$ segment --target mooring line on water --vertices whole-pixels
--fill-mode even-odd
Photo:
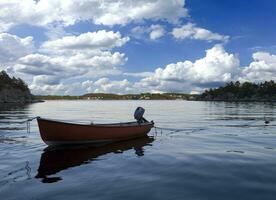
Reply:
[[[258,127],[276,127],[276,125],[273,125],[269,124],[271,125],[263,124],[261,125],[211,125],[214,127],[230,127],[243,128]]]
[[[256,124],[261,122],[259,121],[261,120],[254,120],[253,122],[242,124],[233,124],[217,125],[212,125],[210,126],[217,127],[238,127],[243,128],[258,127],[267,127],[276,126],[275,124],[271,124],[270,122],[273,120],[269,121],[269,122],[270,123],[265,122],[262,124]]]
[[[162,132],[163,130],[170,131],[169,133],[185,132],[190,131],[192,133],[199,131],[205,130],[205,128],[196,128],[192,129],[194,128],[181,129],[169,128],[165,128],[154,126],[156,135],[157,133],[156,129],[157,130],[158,128],[161,132],[161,136],[162,134]]]
[[[21,124],[27,123],[26,124],[27,128],[25,129],[27,129],[27,133],[30,133],[30,129],[31,125],[30,127],[30,122],[34,120],[35,119],[39,118],[39,116],[35,116],[37,117],[28,118],[28,119],[21,122],[17,122]]]

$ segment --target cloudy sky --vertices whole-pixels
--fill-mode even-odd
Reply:
[[[209,87],[216,87],[232,80],[260,82],[266,80],[276,80],[276,0],[270,0],[263,1],[255,0],[124,0],[0,0],[0,70],[5,70],[11,75],[20,77],[27,82],[34,94],[65,94],[76,95],[93,92],[129,93],[152,92],[174,92],[197,93]]]

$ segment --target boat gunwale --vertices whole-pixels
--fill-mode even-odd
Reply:
[[[151,122],[139,123],[135,121],[131,122],[112,123],[106,124],[83,124],[70,122],[66,122],[52,119],[49,119],[38,117],[37,120],[48,121],[46,122],[55,123],[68,125],[79,126],[89,126],[103,128],[121,128],[136,127],[147,126],[151,125],[154,126],[154,122],[152,120]]]

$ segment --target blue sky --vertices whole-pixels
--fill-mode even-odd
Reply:
[[[0,54],[1,69],[7,70],[11,75],[19,76],[27,82],[34,94],[81,94],[89,92],[131,93],[148,92],[174,92],[199,93],[210,86],[215,87],[230,81],[248,81],[257,82],[276,79],[276,1],[272,0],[261,1],[253,0],[185,0],[143,0],[139,1],[131,0],[120,1],[70,0],[65,2],[60,0],[42,0],[38,1],[28,0],[0,1],[0,7],[5,8],[0,10]]]

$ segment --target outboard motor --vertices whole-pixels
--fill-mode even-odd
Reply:
[[[145,110],[145,109],[141,107],[137,107],[134,113],[134,117],[137,121],[138,123],[149,122],[143,117]]]

